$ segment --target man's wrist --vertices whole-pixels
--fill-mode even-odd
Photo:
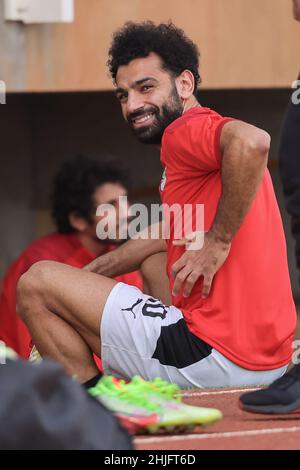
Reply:
[[[114,271],[116,266],[115,259],[116,259],[115,252],[116,250],[115,250],[108,253],[107,253],[99,258],[99,263],[97,271],[98,274],[102,274],[111,277],[115,275]]]
[[[214,240],[218,243],[221,243],[226,245],[230,245],[233,237],[231,233],[227,232],[223,229],[220,228],[220,227],[213,225],[209,232]]]
[[[98,257],[82,269],[99,274],[108,275],[108,271],[112,266],[113,265],[112,252],[110,252]]]

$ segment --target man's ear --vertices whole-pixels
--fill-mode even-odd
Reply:
[[[69,222],[73,229],[79,232],[82,232],[86,230],[88,226],[88,222],[81,216],[78,213],[74,212],[73,212],[68,215]]]
[[[181,99],[186,100],[190,98],[193,94],[194,92],[195,80],[194,76],[190,70],[185,70],[175,79],[177,90],[179,95]]]

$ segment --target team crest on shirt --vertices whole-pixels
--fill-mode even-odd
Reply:
[[[167,173],[167,169],[165,168],[161,179],[160,186],[160,191],[162,192],[164,190],[166,183]]]

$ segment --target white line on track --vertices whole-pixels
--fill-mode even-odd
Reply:
[[[275,434],[300,432],[300,427],[292,427],[290,428],[275,428],[269,429],[249,430],[233,432],[214,433],[208,434],[194,434],[178,436],[139,438],[134,440],[135,444],[150,444],[155,443],[157,444],[166,442],[187,441],[185,440],[194,441],[208,439],[224,438],[241,437]]]
[[[210,391],[200,392],[202,391],[196,392],[191,392],[185,391],[180,395],[185,398],[195,397],[206,396],[215,395],[228,394],[245,393],[254,391],[259,390],[259,386],[254,388],[237,389],[229,390]]]

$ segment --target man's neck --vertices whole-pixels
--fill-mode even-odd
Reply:
[[[197,107],[201,107],[201,106],[196,97],[193,94],[184,104],[183,113],[181,114],[185,114],[185,113],[193,108]]]
[[[193,108],[200,107],[202,107],[200,103],[199,103],[197,99],[194,95],[188,99],[184,104],[182,115],[184,114]],[[161,150],[161,144],[156,146],[155,147],[159,150]]]

